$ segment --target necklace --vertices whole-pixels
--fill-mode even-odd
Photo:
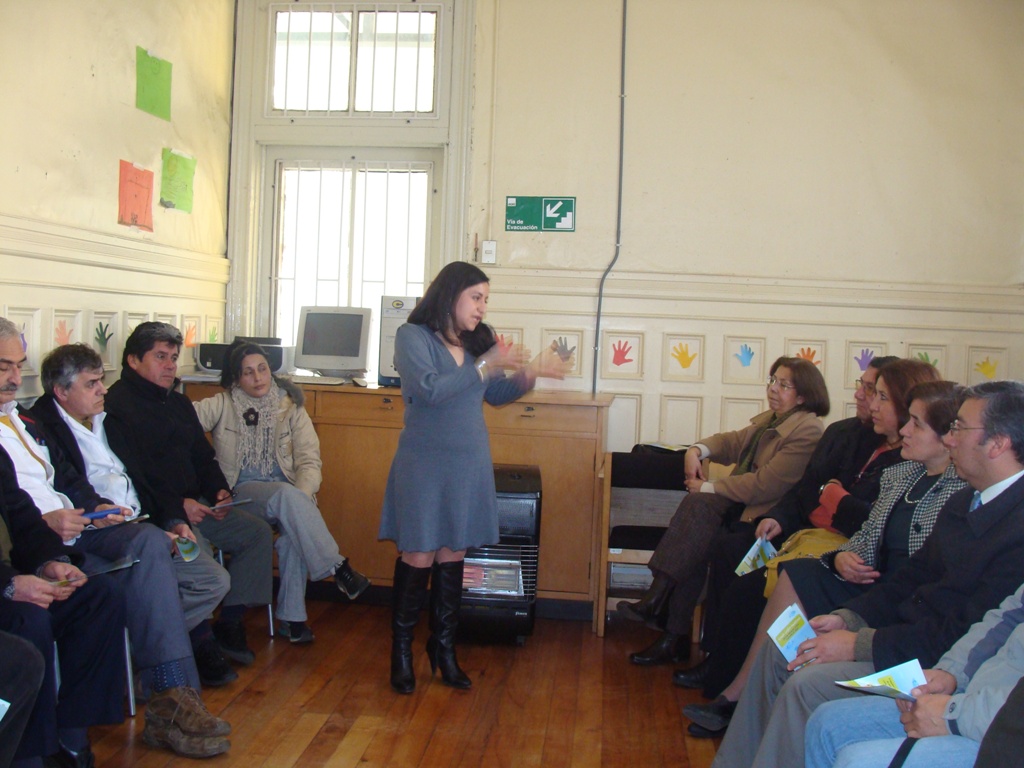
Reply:
[[[908,505],[915,505],[927,495],[940,476],[924,475],[909,488],[905,491],[904,500]],[[924,483],[924,491],[916,498],[911,498],[911,493]]]

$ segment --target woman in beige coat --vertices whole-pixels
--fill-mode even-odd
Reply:
[[[632,662],[643,666],[679,662],[689,657],[690,641],[688,635],[692,615],[704,585],[712,540],[725,524],[747,525],[770,509],[781,496],[799,480],[824,429],[819,417],[829,414],[830,404],[826,386],[818,368],[805,359],[781,357],[774,362],[766,384],[769,410],[753,418],[747,428],[702,439],[687,449],[684,466],[688,491],[648,564],[655,577],[652,586],[638,603],[619,602],[617,614],[659,629],[665,621],[666,631],[653,645],[630,656]],[[736,464],[730,476],[710,482],[705,476],[701,463],[706,457],[723,464]],[[667,622],[662,612],[667,609]]]
[[[330,534],[317,507],[314,495],[321,484],[321,462],[318,437],[303,404],[303,392],[289,380],[273,376],[265,350],[256,343],[241,343],[229,351],[221,379],[224,392],[194,404],[203,427],[212,433],[217,459],[238,500],[250,499],[247,509],[269,521],[279,532],[275,545],[281,581],[277,598],[278,634],[289,638],[292,643],[312,643],[313,635],[306,623],[305,590],[307,577],[317,581],[333,575],[339,590],[353,600],[369,586],[369,580],[350,566]]]

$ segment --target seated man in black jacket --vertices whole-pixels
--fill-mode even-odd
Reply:
[[[928,669],[988,610],[995,608],[1024,582],[1024,382],[987,382],[970,388],[945,441],[958,474],[972,486],[950,497],[925,543],[895,575],[829,614],[810,619],[817,636],[802,643],[794,660],[788,663],[772,642],[763,646],[712,767],[785,766],[798,768],[804,764],[804,728],[811,713],[824,701],[862,695],[835,685],[833,681],[857,678],[914,659]]]
[[[62,753],[62,764],[85,767],[92,764],[87,727],[123,721],[125,597],[115,580],[102,575],[88,580],[72,560],[80,564],[83,558],[63,545],[58,535],[47,526],[29,496],[18,488],[13,464],[5,452],[0,451],[0,629],[30,643],[42,658],[44,673],[22,737],[0,743],[0,763],[6,764],[2,758],[14,754],[17,768],[41,767],[43,758]],[[60,662],[60,697],[58,702],[54,661],[54,640],[57,645]],[[0,351],[0,370],[13,362]]]
[[[152,489],[152,498],[143,502],[146,508],[160,508],[164,519],[190,523],[207,552],[210,544],[229,554],[230,591],[224,599],[214,631],[224,655],[242,664],[252,664],[254,656],[247,644],[242,620],[247,606],[266,605],[273,600],[272,567],[273,539],[270,524],[238,507],[222,506],[233,497],[190,399],[175,390],[178,358],[183,341],[180,332],[168,323],[144,322],[136,327],[125,342],[120,379],[111,386],[106,397],[107,418],[104,426],[112,445],[130,446],[140,459],[135,468],[127,467],[136,487]]]
[[[79,474],[85,477],[96,492],[121,507],[148,514],[152,523],[169,534],[195,542],[195,537],[188,523],[180,519],[169,519],[162,507],[151,502],[153,492],[143,487],[138,490],[130,475],[142,477],[138,454],[127,446],[111,444],[105,430],[103,363],[98,353],[85,343],[59,346],[46,355],[40,367],[43,394],[28,412],[47,432],[50,449],[58,448]],[[176,551],[172,561],[185,620],[201,681],[204,686],[222,686],[238,678],[237,674],[223,656],[213,635],[209,618],[230,589],[230,578],[221,565],[207,553],[197,551],[194,559],[186,560]]]

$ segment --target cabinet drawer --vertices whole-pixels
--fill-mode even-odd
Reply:
[[[486,407],[485,416],[489,429],[505,429],[566,432],[591,434],[598,430],[598,407],[567,407],[546,403],[532,403],[515,402],[501,407]]]
[[[316,414],[318,419],[348,422],[368,422],[401,427],[403,423],[404,405],[399,391],[393,393],[383,394],[374,393],[360,394],[355,393],[318,391],[317,396]]]

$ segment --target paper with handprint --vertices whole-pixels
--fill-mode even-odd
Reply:
[[[672,356],[678,363],[681,369],[689,369],[698,356],[697,352],[690,353],[689,347],[689,343],[677,343],[672,350]]]
[[[633,359],[628,356],[632,348],[630,344],[624,340],[621,340],[612,345],[613,356],[612,365],[619,366],[634,362]]]
[[[109,324],[107,323],[98,322],[94,334],[94,338],[101,353],[106,352],[110,340],[114,335],[112,331],[109,331]]]
[[[749,367],[755,355],[754,350],[747,344],[745,343],[740,346],[739,352],[733,355],[740,363],[744,367]]]
[[[795,357],[806,360],[818,366],[821,366],[821,361],[815,359],[818,351],[810,347],[801,347]]]
[[[983,360],[976,363],[974,367],[974,370],[986,378],[992,380],[996,378],[998,366],[998,361],[992,361],[988,355]]]

